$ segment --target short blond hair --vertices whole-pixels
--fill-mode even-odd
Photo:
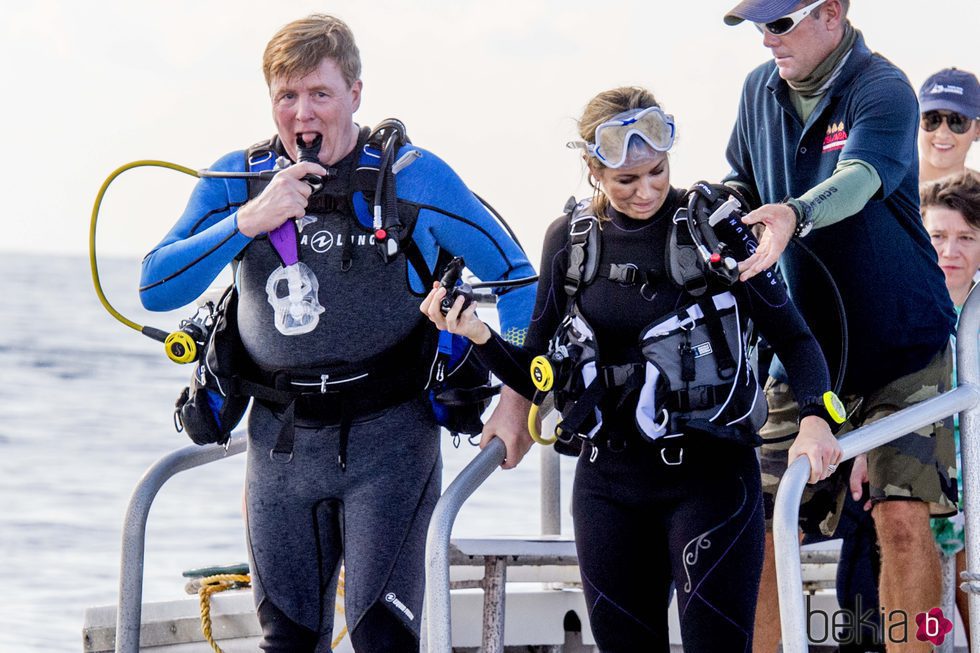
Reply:
[[[263,72],[267,85],[271,86],[273,78],[293,79],[304,76],[318,68],[324,58],[329,58],[336,62],[349,88],[361,77],[361,60],[354,36],[348,25],[336,17],[324,14],[313,14],[283,26],[272,38],[267,45],[263,57]]]

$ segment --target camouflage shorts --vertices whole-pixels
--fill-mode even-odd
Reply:
[[[957,486],[955,449],[951,417],[903,436],[868,453],[868,470],[870,497],[873,503],[891,499],[913,499],[929,502],[932,516],[952,515],[956,512]],[[952,351],[948,348],[921,370],[899,378],[878,390],[863,396],[841,397],[847,407],[848,419],[839,432],[839,436],[948,390],[951,377]],[[787,453],[798,430],[798,406],[788,385],[770,378],[764,389],[770,410],[768,420],[759,433],[764,442],[760,451],[760,458],[767,528],[771,529],[772,510],[778,484],[787,467]],[[852,463],[848,460],[829,478],[805,488],[800,513],[800,525],[805,533],[821,533],[830,537],[836,528],[846,495]]]

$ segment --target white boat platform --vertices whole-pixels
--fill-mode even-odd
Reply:
[[[493,580],[493,561],[504,559],[506,563],[504,653],[597,653],[588,624],[588,611],[581,588],[573,541],[556,537],[525,538],[454,539],[450,548],[451,626],[453,652],[474,653],[480,649],[484,628],[484,585]],[[158,653],[212,653],[202,633],[200,605],[196,595],[176,600],[143,603],[139,651]],[[213,595],[211,613],[213,636],[225,653],[255,652],[261,635],[250,589],[224,591]],[[834,544],[805,546],[801,560],[805,587],[811,594],[811,605],[831,614],[838,607],[832,590],[836,569],[836,548]],[[85,611],[84,653],[108,653],[115,650],[116,606],[99,606]],[[671,604],[669,615],[672,650],[682,651],[675,601]],[[338,653],[352,653],[348,637],[342,637],[334,650]],[[812,641],[811,652],[831,651],[835,649]],[[344,622],[339,612],[334,637],[342,636]]]

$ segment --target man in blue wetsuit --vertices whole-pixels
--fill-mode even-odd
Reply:
[[[741,264],[746,279],[779,261],[791,294],[817,339],[832,369],[846,364],[841,393],[850,417],[842,432],[872,422],[948,388],[951,358],[948,343],[955,318],[935,256],[919,218],[916,131],[919,119],[915,93],[904,74],[884,58],[869,51],[862,36],[846,18],[849,0],[744,0],[730,11],[724,21],[732,26],[745,20],[755,23],[774,59],[751,71],[746,80],[727,154],[732,170],[727,182],[762,204],[742,221],[764,227],[757,252]],[[843,493],[849,488],[855,500],[861,497],[862,481],[870,485],[870,505],[882,552],[880,602],[889,615],[901,610],[914,625],[914,616],[939,605],[939,565],[927,523],[930,515],[955,513],[956,481],[952,433],[941,421],[877,448],[811,489],[801,512],[805,526],[831,534],[841,513]],[[770,418],[761,432],[763,484],[771,517],[771,496],[788,461],[800,454],[799,443],[792,445],[798,407],[777,360],[767,390]],[[775,651],[779,630],[770,534],[756,623],[755,651]],[[840,323],[832,304],[832,290],[813,260],[799,247],[787,245],[795,233],[824,262],[842,295],[848,327],[847,359],[843,361]],[[928,650],[928,643],[887,641],[888,650]]]
[[[246,494],[249,550],[264,652],[329,651],[332,638],[335,588],[342,557],[346,568],[346,620],[357,652],[417,651],[423,592],[424,535],[440,489],[441,463],[437,424],[422,391],[432,360],[434,330],[418,308],[447,253],[464,257],[468,267],[483,280],[519,279],[534,273],[519,245],[445,163],[426,151],[402,142],[392,157],[401,163],[394,178],[396,217],[378,225],[366,203],[373,194],[381,153],[352,119],[361,99],[360,57],[349,27],[335,17],[315,15],[287,24],[268,42],[263,61],[278,136],[261,146],[224,155],[211,169],[235,172],[281,168],[267,184],[246,179],[201,179],[176,226],[144,260],[141,299],[150,310],[170,310],[195,300],[227,265],[236,260],[237,320],[249,366],[260,375],[300,385],[306,371],[311,383],[326,390],[323,401],[307,398],[288,407],[256,399],[250,412]],[[529,438],[514,436],[525,429],[526,401],[504,388],[501,407],[486,424],[484,438],[500,433],[509,444],[505,467],[514,467],[526,451]],[[521,344],[536,291],[532,285],[500,293],[498,305],[504,335]]]

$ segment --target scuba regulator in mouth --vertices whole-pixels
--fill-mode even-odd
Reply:
[[[297,137],[296,142],[298,154],[298,163],[307,162],[320,164],[318,156],[322,143],[322,134],[317,134],[309,145],[306,144],[304,139],[301,135]],[[317,175],[307,174],[301,179],[309,185],[314,193],[320,190],[323,186],[323,178]]]

